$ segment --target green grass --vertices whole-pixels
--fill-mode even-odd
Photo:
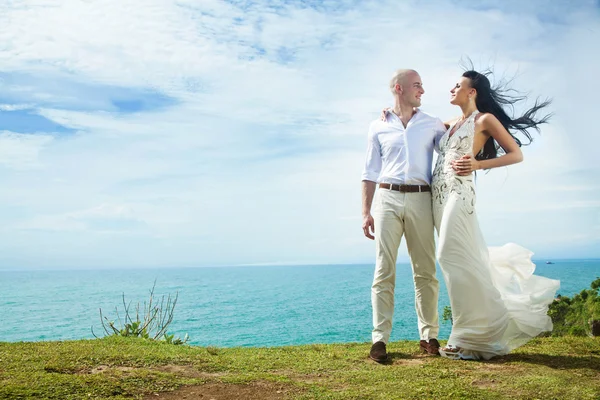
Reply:
[[[183,386],[210,383],[232,384],[274,383],[288,387],[287,397],[297,399],[440,399],[444,398],[487,399],[519,398],[536,399],[600,399],[600,339],[575,337],[539,338],[509,355],[487,362],[454,361],[420,355],[417,342],[395,342],[387,346],[393,361],[387,365],[375,364],[366,358],[371,345],[366,343],[298,346],[271,348],[208,348],[189,346],[177,346],[141,339],[110,337],[96,340],[58,342],[0,343],[0,399],[112,399],[141,398],[148,394],[174,390]]]

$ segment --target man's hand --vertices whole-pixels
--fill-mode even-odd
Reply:
[[[362,226],[364,234],[368,239],[374,240],[374,222],[373,217],[370,215],[372,214],[368,214],[363,217],[363,222]]]
[[[362,206],[361,213],[363,217],[363,222],[362,226],[364,234],[366,237],[372,240],[374,239],[374,221],[371,215],[371,208],[376,188],[376,182],[372,181],[364,180],[362,182]]]

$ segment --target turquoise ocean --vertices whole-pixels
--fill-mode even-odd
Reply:
[[[182,337],[187,333],[192,345],[228,347],[235,346],[277,346],[297,344],[370,341],[371,322],[370,289],[374,265],[313,265],[309,266],[274,266],[88,270],[0,271],[0,342],[92,339],[92,328],[99,337],[103,333],[98,310],[116,321],[115,306],[122,316],[122,295],[133,304],[147,300],[149,292],[156,280],[155,297],[178,293],[179,298],[170,332]],[[560,295],[571,295],[589,287],[592,280],[600,276],[600,260],[558,260],[553,264],[537,261],[536,274],[561,280]],[[397,268],[396,301],[392,340],[418,340],[411,269],[409,264],[399,264]],[[442,277],[438,269],[438,278],[441,282],[440,313],[448,300]],[[441,321],[440,338],[448,338],[450,323]]]

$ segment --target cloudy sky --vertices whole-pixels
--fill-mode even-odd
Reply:
[[[0,268],[68,268],[333,263],[372,263],[374,244],[362,236],[360,213],[360,181],[368,125],[392,99],[386,86],[395,68],[414,68],[420,71],[426,91],[422,108],[447,120],[460,112],[448,103],[450,89],[461,73],[460,59],[469,56],[477,67],[493,66],[498,75],[514,77],[513,86],[534,96],[553,97],[554,118],[525,150],[525,163],[478,175],[478,210],[482,227],[489,245],[517,242],[533,250],[539,258],[600,258],[600,178],[599,131],[600,9],[599,1],[417,1],[163,0],[129,1],[24,0],[0,2]],[[400,259],[408,258],[403,244]]]

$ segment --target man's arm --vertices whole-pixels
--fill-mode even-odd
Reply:
[[[363,223],[362,225],[363,231],[366,237],[373,240],[374,238],[374,221],[371,215],[371,208],[374,195],[376,188],[376,183],[372,181],[364,180],[362,182],[362,211]]]
[[[369,129],[365,164],[362,175],[362,202],[363,230],[366,237],[370,239],[374,239],[374,223],[370,212],[373,199],[376,188],[376,181],[378,180],[382,165],[381,149],[380,144],[374,130],[374,126],[377,122],[371,124]]]
[[[445,123],[438,119],[436,122],[436,129],[435,127],[436,133],[434,139],[434,149],[438,154],[440,153],[439,144],[443,135],[444,135],[449,126],[450,123]]]

